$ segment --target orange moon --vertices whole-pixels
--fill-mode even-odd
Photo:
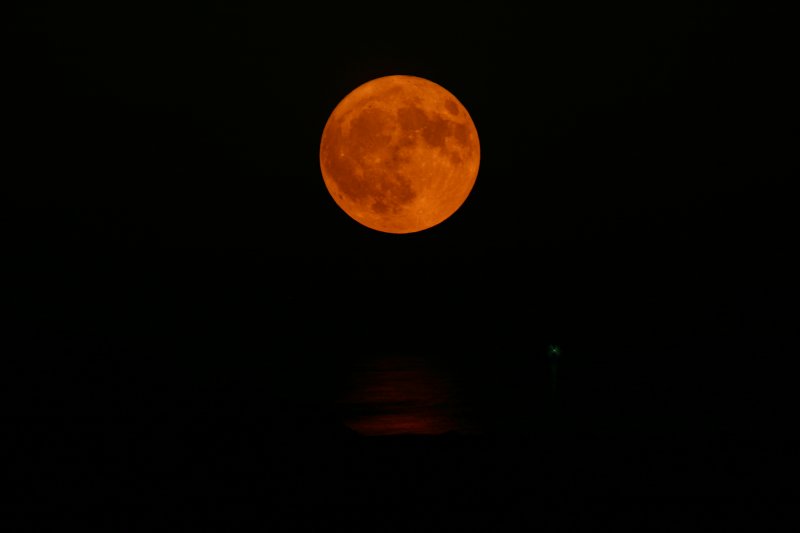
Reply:
[[[414,233],[430,228],[446,220],[461,207],[472,190],[478,174],[480,159],[480,147],[477,131],[470,115],[460,101],[442,86],[423,78],[405,75],[392,75],[374,79],[359,86],[344,97],[331,113],[323,130],[320,147],[320,163],[323,179],[330,194],[339,207],[352,218],[366,227],[382,232],[398,234]]]

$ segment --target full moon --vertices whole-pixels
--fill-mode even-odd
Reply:
[[[367,227],[381,232],[401,234],[423,231],[445,221],[460,208],[472,190],[478,174],[480,158],[480,148],[477,131],[470,115],[460,101],[442,86],[423,78],[405,75],[392,75],[374,79],[359,86],[345,96],[333,110],[323,130],[320,147],[320,163],[323,179],[328,191],[339,207],[353,219]]]

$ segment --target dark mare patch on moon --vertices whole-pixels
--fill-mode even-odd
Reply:
[[[403,107],[398,110],[398,118],[400,126],[403,131],[409,131],[418,132],[427,143],[432,146],[438,148],[443,147],[450,130],[450,123],[439,117],[431,117],[421,109],[416,107]]]
[[[372,210],[380,214],[395,213],[399,211],[406,205],[413,202],[418,197],[411,184],[411,180],[399,173],[388,174],[386,179],[375,180],[380,185],[376,188],[381,192],[375,196],[376,198],[372,205]]]
[[[347,138],[347,144],[351,150],[355,149],[358,155],[381,149],[389,145],[391,141],[391,129],[386,126],[392,123],[391,114],[381,109],[373,108],[367,108],[352,119]]]
[[[459,113],[459,108],[455,101],[451,100],[453,99],[449,99],[445,101],[444,106],[447,111],[451,114],[457,116]]]

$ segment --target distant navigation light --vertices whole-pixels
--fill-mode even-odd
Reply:
[[[558,345],[552,344],[550,344],[547,351],[549,359],[557,359],[561,354],[561,349]]]

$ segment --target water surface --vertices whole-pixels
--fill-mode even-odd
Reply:
[[[360,434],[373,436],[380,435],[411,434],[476,433],[477,428],[470,411],[462,383],[443,365],[421,356],[399,356],[395,355],[365,359],[353,366],[347,388],[340,397],[339,406],[342,417],[346,425]]]

